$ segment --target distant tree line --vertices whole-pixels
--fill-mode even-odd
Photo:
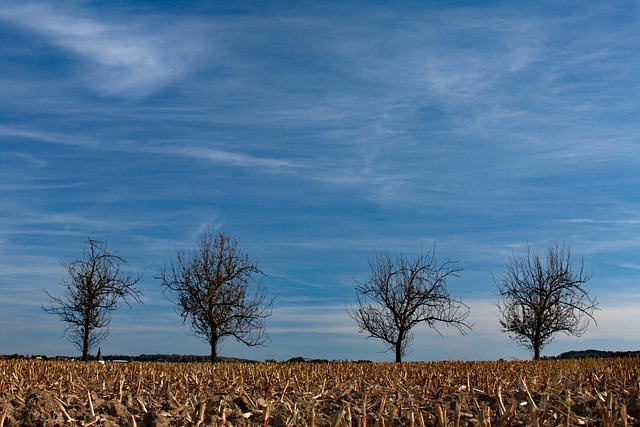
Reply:
[[[263,272],[234,239],[210,227],[203,232],[197,245],[193,249],[176,248],[167,264],[159,268],[156,278],[184,323],[189,323],[194,335],[210,345],[209,361],[219,361],[218,344],[230,336],[248,346],[261,346],[269,339],[264,320],[271,315],[274,300],[262,285]],[[382,341],[388,350],[394,352],[396,362],[401,362],[414,338],[413,329],[422,323],[440,333],[439,326],[453,327],[463,335],[474,327],[468,320],[471,308],[448,290],[448,281],[459,276],[463,269],[453,260],[438,262],[434,248],[415,256],[402,253],[374,252],[369,261],[369,277],[362,281],[355,280],[355,303],[344,308],[362,332]],[[502,331],[518,344],[530,350],[535,360],[541,358],[541,351],[559,332],[580,337],[594,319],[598,304],[585,286],[592,276],[585,271],[582,258],[576,267],[569,246],[555,242],[542,253],[524,244],[521,252],[513,252],[503,271],[494,275],[497,299],[495,303]],[[58,317],[66,325],[64,335],[82,354],[82,360],[89,360],[91,351],[107,337],[112,313],[123,303],[142,302],[142,294],[137,285],[143,275],[125,270],[127,261],[110,249],[106,243],[89,238],[82,258],[63,262],[67,275],[63,280],[64,294],[59,296],[45,290],[49,302],[41,308]],[[141,355],[134,358],[127,356],[110,356],[104,360],[169,361],[201,361],[205,356],[161,355]]]
[[[157,362],[180,363],[206,363],[210,362],[210,355],[202,355],[164,354],[142,354],[137,356],[125,355],[107,355],[101,358],[105,361],[116,362]],[[541,359],[550,360],[555,360],[599,358],[636,358],[640,357],[640,350],[630,351],[612,351],[590,349],[586,350],[574,350],[562,353],[558,355],[541,357]],[[370,360],[338,360],[307,358],[296,356],[281,362],[272,359],[268,359],[264,362],[279,363],[309,363],[313,364],[324,363],[374,363]],[[0,354],[0,360],[79,360],[76,358],[61,356],[50,357],[45,355],[24,355],[15,353],[13,354]],[[219,357],[218,362],[237,363],[259,363],[255,360],[224,357]],[[90,356],[88,360],[96,360],[96,356]]]
[[[210,362],[210,355],[194,355],[172,354],[142,354],[137,356],[123,355],[107,355],[102,357],[102,360],[107,361],[147,362],[159,362],[182,363],[205,362]],[[248,359],[228,358],[221,357],[216,361],[221,362],[234,362],[253,363],[254,361]]]
[[[562,360],[567,359],[575,359],[598,358],[635,358],[640,357],[640,351],[609,351],[589,349],[590,350],[575,350],[562,353],[552,358],[553,359],[558,359]]]

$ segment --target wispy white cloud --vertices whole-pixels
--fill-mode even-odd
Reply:
[[[264,157],[259,157],[254,155],[242,153],[226,151],[208,147],[191,147],[174,148],[164,147],[158,151],[175,155],[180,155],[214,162],[232,166],[237,166],[249,168],[257,168],[274,171],[282,170],[289,171],[292,169],[303,169],[304,166],[293,161],[285,159],[279,159]]]
[[[184,77],[203,47],[198,36],[202,34],[202,29],[195,21],[186,26],[174,27],[170,31],[150,26],[145,22],[125,20],[115,23],[120,17],[112,17],[110,21],[92,16],[89,12],[59,4],[29,2],[31,3],[6,3],[0,11],[0,19],[37,34],[53,45],[85,61],[86,65],[77,71],[79,77],[86,84],[108,95],[139,96],[147,95],[171,82]]]
[[[640,105],[637,80],[639,42],[635,17],[618,17],[611,7],[593,4],[573,10],[492,6],[448,7],[417,6],[410,13],[388,5],[322,4],[284,10],[269,6],[269,12],[218,13],[214,4],[198,17],[185,8],[176,14],[162,8],[127,10],[125,6],[99,8],[89,3],[8,2],[0,10],[4,60],[11,73],[2,78],[1,170],[0,247],[3,257],[0,280],[19,278],[37,283],[47,274],[48,266],[29,280],[30,265],[46,252],[77,254],[86,235],[110,235],[125,257],[132,253],[141,269],[153,270],[172,247],[190,245],[209,221],[239,236],[269,275],[264,281],[281,299],[274,311],[272,354],[311,330],[327,339],[327,346],[355,356],[361,348],[377,352],[381,345],[358,334],[338,303],[351,301],[353,278],[367,277],[366,257],[373,249],[413,252],[436,241],[438,258],[458,260],[465,270],[450,284],[454,294],[470,299],[476,330],[463,338],[446,329],[436,345],[458,356],[468,349],[488,348],[476,357],[502,357],[516,346],[495,330],[496,320],[491,306],[481,298],[492,296],[492,271],[497,271],[524,239],[541,249],[554,238],[566,241],[594,272],[593,287],[622,293],[634,283],[638,202],[636,168],[640,155],[635,117]],[[413,358],[431,357],[428,330],[425,340],[416,339]],[[162,334],[148,321],[156,307],[140,317],[136,332]],[[167,341],[188,343],[180,324],[167,332]],[[306,342],[318,356],[333,356],[311,337]],[[124,322],[138,318],[132,311]]]
[[[633,263],[619,263],[618,265],[621,267],[634,270],[640,270],[640,262],[639,264]]]
[[[625,226],[635,226],[640,225],[640,219],[634,218],[628,219],[606,220],[600,219],[578,218],[572,218],[574,219],[558,220],[554,221],[558,223],[577,224],[591,224],[595,225],[602,224],[606,225]]]
[[[24,129],[13,127],[8,126],[0,124],[0,137],[5,138],[15,137],[23,139],[36,140],[48,142],[57,142],[59,141],[48,133]]]
[[[270,326],[270,333],[277,334],[304,333],[341,334],[353,334],[357,328],[342,306],[334,306],[312,305],[306,304],[303,306],[296,307],[292,306],[278,308],[269,320]]]

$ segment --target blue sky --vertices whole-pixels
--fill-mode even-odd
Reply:
[[[0,10],[0,353],[78,354],[62,336],[63,324],[40,309],[46,300],[43,287],[55,293],[64,274],[61,261],[80,257],[86,237],[105,241],[141,273],[145,304],[119,310],[114,316],[110,336],[102,345],[102,354],[179,353],[208,354],[208,346],[192,336],[163,295],[155,274],[174,248],[192,246],[208,223],[235,237],[268,275],[263,283],[277,298],[267,325],[272,340],[263,347],[249,349],[230,340],[223,342],[221,355],[258,359],[307,358],[393,360],[380,341],[364,338],[343,308],[353,300],[353,281],[367,278],[367,257],[375,250],[414,254],[435,244],[439,260],[456,260],[465,271],[448,282],[452,293],[470,305],[474,330],[465,336],[444,327],[441,335],[420,327],[406,360],[529,358],[529,354],[500,332],[492,300],[495,290],[492,276],[525,241],[542,250],[555,240],[564,241],[594,275],[589,286],[601,305],[594,324],[581,339],[561,335],[542,352],[549,356],[573,349],[640,350],[636,320],[640,305],[640,201],[638,167],[640,163],[640,16],[635,2],[196,2],[40,2],[4,0]]]

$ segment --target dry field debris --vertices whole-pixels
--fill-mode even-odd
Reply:
[[[97,364],[68,361],[0,360],[0,427],[27,426],[252,426],[332,426],[387,427],[391,426],[482,427],[530,426],[640,426],[640,358],[623,359],[591,359],[564,361],[462,362],[414,363],[222,363],[218,364],[120,363]]]

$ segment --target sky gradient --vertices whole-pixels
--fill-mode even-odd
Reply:
[[[40,308],[47,301],[43,288],[59,295],[64,271],[60,262],[80,257],[87,237],[107,241],[142,277],[143,304],[117,310],[101,354],[208,353],[208,345],[192,336],[163,294],[156,274],[174,249],[192,247],[209,224],[234,237],[267,274],[263,283],[276,300],[266,327],[272,340],[262,347],[248,348],[227,339],[219,354],[260,360],[296,357],[389,361],[394,359],[379,340],[365,339],[343,308],[354,301],[354,281],[367,279],[369,255],[375,250],[414,254],[435,244],[439,261],[455,260],[464,271],[447,283],[452,293],[470,306],[473,331],[462,337],[455,329],[418,329],[406,360],[530,358],[500,330],[494,305],[494,276],[524,241],[541,250],[557,240],[565,243],[593,276],[588,286],[601,304],[595,320],[581,339],[561,335],[541,353],[549,356],[573,349],[640,350],[637,320],[640,309],[640,140],[640,14],[636,2],[344,2],[225,2],[93,1],[41,2],[3,0],[0,11],[0,353],[79,354],[62,336],[63,324]]]

